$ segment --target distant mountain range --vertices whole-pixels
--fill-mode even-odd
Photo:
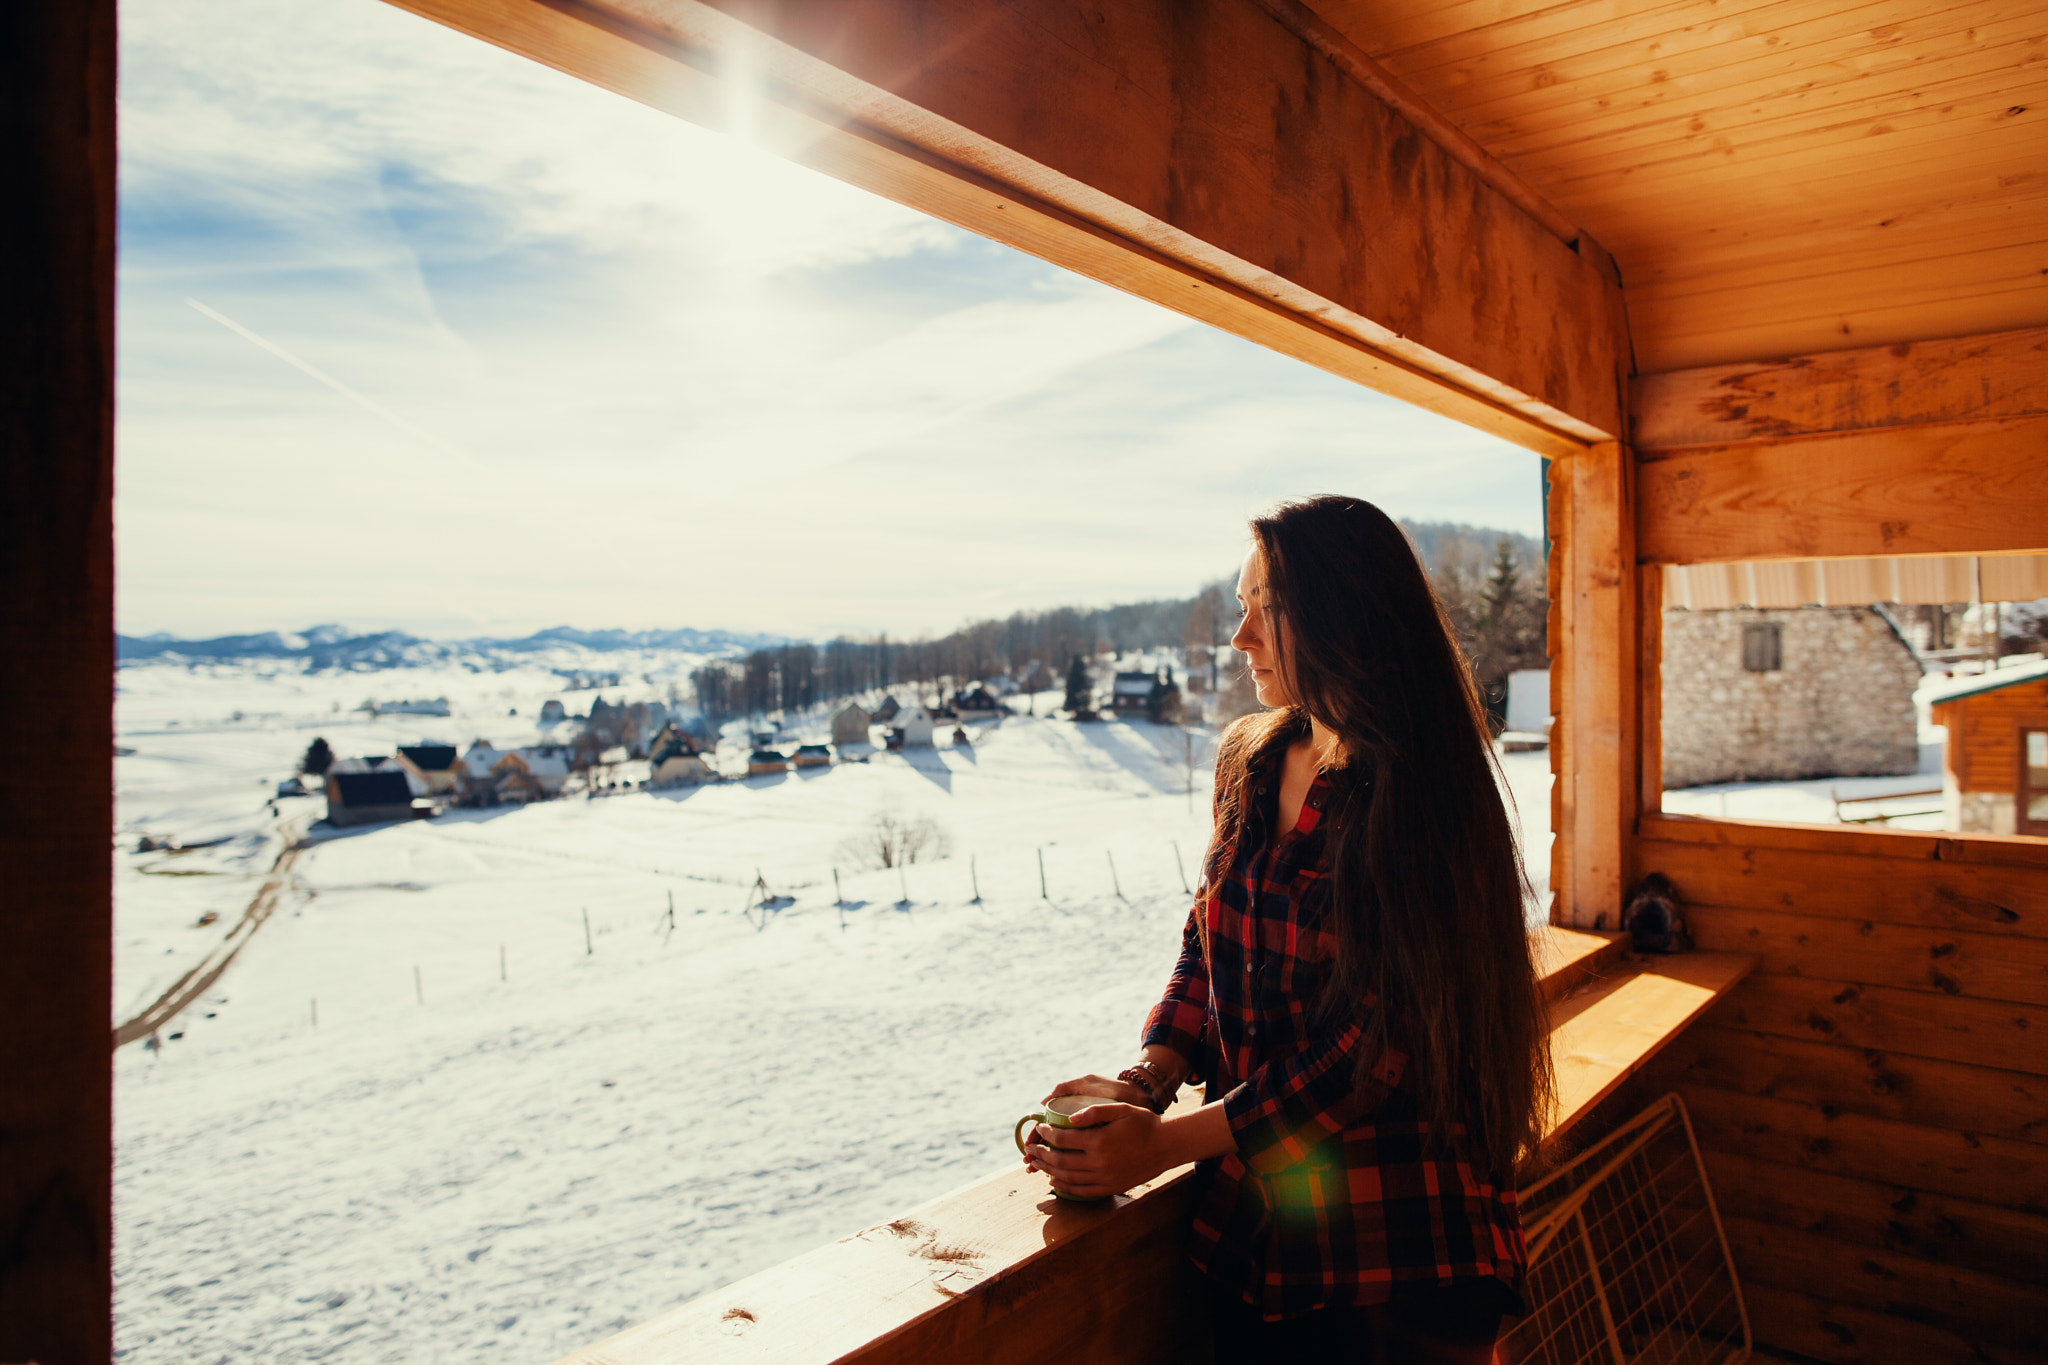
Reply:
[[[706,655],[726,655],[784,642],[785,636],[685,629],[645,631],[585,630],[560,625],[522,637],[483,637],[461,640],[431,640],[396,631],[356,634],[338,625],[323,625],[292,633],[270,632],[188,640],[161,633],[137,637],[116,634],[119,661],[162,659],[225,661],[260,659],[300,659],[316,670],[390,667],[484,657],[512,661],[549,653],[606,654],[631,651],[672,651]]]

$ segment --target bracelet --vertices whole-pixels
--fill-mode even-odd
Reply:
[[[1117,1079],[1134,1084],[1147,1093],[1151,1100],[1152,1107],[1156,1113],[1164,1113],[1170,1101],[1166,1088],[1165,1078],[1156,1065],[1148,1060],[1141,1060],[1121,1073]]]

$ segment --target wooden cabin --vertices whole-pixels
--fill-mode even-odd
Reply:
[[[1541,454],[1546,463],[1551,664],[1553,1049],[1566,1080],[1565,1137],[1594,1136],[1649,1095],[1680,1094],[1705,1157],[1759,1357],[1844,1363],[2042,1360],[2048,1266],[2048,838],[1682,818],[1660,812],[1659,631],[1668,570],[1736,566],[1971,563],[2028,571],[2048,548],[2048,132],[2040,8],[1992,0],[1906,5],[1855,0],[1132,0],[829,0],[402,0],[407,9],[683,118],[728,127],[813,168]],[[0,864],[8,868],[0,1032],[13,1042],[1,1095],[1,1359],[80,1365],[110,1356],[110,898],[116,5],[14,5],[0,21],[9,192],[0,262],[5,281],[0,709],[44,720],[45,761],[0,790]],[[1177,1178],[1098,1210],[1057,1209],[1041,1184],[1007,1173],[681,1307],[578,1357],[617,1365],[726,1360],[1065,1360],[1086,1321],[1091,1359],[1175,1360],[1199,1329],[1183,1314]],[[1616,927],[1627,889],[1654,870],[1678,887],[1700,953],[1636,961],[1572,935]]]
[[[1966,833],[2048,836],[2048,662],[2037,662],[1953,680],[1930,695],[1932,719],[1947,729],[1944,774],[1945,828]]]

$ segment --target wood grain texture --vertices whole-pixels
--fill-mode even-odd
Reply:
[[[0,709],[33,721],[37,758],[0,792],[0,1036],[6,1040],[0,1070],[0,1360],[62,1365],[102,1365],[111,1357],[111,903],[113,603],[112,489],[116,182],[115,7],[111,0],[9,7],[0,13],[0,142],[7,188],[0,206],[0,583]]]
[[[1568,522],[1554,552],[1563,559],[1562,628],[1570,648],[1551,662],[1553,679],[1562,672],[1566,684],[1557,724],[1566,730],[1570,763],[1558,771],[1568,789],[1565,805],[1567,840],[1559,849],[1570,866],[1556,919],[1583,928],[1618,928],[1628,869],[1628,840],[1634,824],[1638,791],[1638,646],[1635,611],[1638,594],[1634,570],[1631,461],[1619,443],[1602,443],[1566,460],[1552,461],[1551,478],[1571,485],[1563,504]]]
[[[1765,847],[1727,849],[1646,839],[1636,846],[1637,873],[1664,872],[1688,903],[1970,932],[2048,938],[2048,878],[2033,868],[1909,857],[1874,860],[1868,853],[1833,853]]]
[[[1721,1218],[1742,1282],[1775,1285],[1953,1332],[1966,1340],[2010,1347],[2027,1347],[2040,1338],[2040,1324],[2048,1321],[2048,1288],[2012,1277],[2026,1269],[2015,1264],[2005,1276],[1921,1259],[1906,1253],[1867,1245],[1845,1263],[1841,1242],[1820,1234],[1738,1218]]]
[[[1962,791],[2012,794],[2019,791],[2022,753],[2019,737],[2022,729],[2048,728],[2048,681],[2020,684],[1935,705],[1931,709],[1933,722],[1947,726],[1949,743],[1944,748],[1944,765]]]
[[[701,89],[743,51],[762,74],[764,145],[869,189],[1236,332],[1247,302],[1280,315],[1262,345],[1305,327],[1377,360],[1348,377],[1381,376],[1400,397],[1480,420],[1535,449],[1565,448],[1618,430],[1626,347],[1610,328],[1617,287],[1591,253],[1574,252],[1248,0],[1129,6],[1094,13],[1060,0],[988,8],[956,0],[863,0],[857,4],[716,5],[672,0],[402,0],[405,7],[696,121],[721,125],[733,104]]]
[[[1752,970],[1755,960],[1739,954],[1695,953],[1663,958],[1628,956],[1626,972],[1551,1005],[1551,1052],[1557,1080],[1559,1113],[1552,1135],[1567,1131]]]
[[[2036,1351],[1981,1342],[1943,1328],[1878,1311],[1765,1283],[1745,1286],[1745,1299],[1757,1339],[1775,1348],[1834,1365],[2039,1365],[2043,1357]]]
[[[1639,463],[1636,548],[1644,563],[1689,563],[1879,555],[1970,554],[2038,550],[2048,541],[2048,416],[2029,416],[1712,446],[1646,454]]]
[[[2048,1288],[2021,1280],[2030,1268],[2015,1264],[2002,1275],[1925,1260],[1900,1252],[1866,1246],[1845,1258],[1843,1245],[1824,1235],[1728,1215],[1722,1221],[1743,1283],[1774,1285],[1948,1331],[1972,1342],[2024,1348],[2038,1341],[2039,1323],[2048,1322]]]
[[[2048,412],[2048,327],[1973,337],[1953,338],[1637,376],[1631,386],[1630,417],[1633,443],[1637,452],[1923,424],[2035,415]]]
[[[1757,954],[1763,971],[1773,974],[1876,985],[1989,1001],[2048,1006],[2048,940],[1788,914],[1774,911],[1688,905],[1685,915],[1694,940],[1702,949]]]
[[[1879,1247],[1931,1261],[1962,1266],[2009,1278],[2018,1267],[2048,1265],[2048,1216],[1848,1177],[1828,1175],[1731,1152],[1709,1152],[1704,1161],[1723,1214],[1819,1234],[1843,1245],[1838,1254],[1846,1262],[1860,1247]]]
[[[1719,1026],[1709,1016],[1671,1041],[1659,1062],[1659,1070],[1695,1083],[1930,1126],[1946,1127],[2048,1144],[2048,1080],[2038,1075],[1986,1065],[1971,1065]]]
[[[1881,1119],[1851,1112],[1827,1113],[1810,1105],[1680,1082],[1671,1087],[1685,1099],[1701,1146],[1825,1173],[1847,1176],[2030,1212],[2048,1209],[2048,1166],[2040,1144]]]
[[[1844,1046],[2019,1071],[2035,1076],[2048,1075],[2048,1011],[2038,1007],[1964,998],[1850,982],[1809,979],[1758,972],[1739,985],[1712,1016],[1717,1025],[1768,1033],[1785,1038],[1837,1043]]]
[[[1931,860],[1959,864],[2048,870],[2048,842],[2007,836],[1959,836],[1927,832],[1753,820],[1738,821],[1676,815],[1646,814],[1642,822],[1642,837],[1649,842],[1666,842],[1740,851],[1746,849],[1802,850],[1856,855],[1885,860]],[[1873,884],[1890,872],[1872,874]]]

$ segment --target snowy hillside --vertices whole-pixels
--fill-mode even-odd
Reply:
[[[167,1029],[160,1052],[130,1045],[117,1054],[117,1313],[124,1361],[540,1362],[1014,1161],[1008,1125],[1060,1077],[1123,1064],[1172,961],[1205,828],[1206,771],[1190,803],[1179,730],[1008,717],[967,747],[672,792],[447,814],[435,820],[316,835],[279,909],[202,1004]],[[117,924],[120,1013],[147,1003],[233,924],[292,826],[321,803],[285,802],[274,820],[261,800],[317,731],[345,755],[424,737],[513,739],[556,682],[550,674],[421,669],[328,677],[150,665],[122,670]],[[855,869],[842,845],[882,810],[930,818],[948,835],[951,855],[898,870]],[[454,716],[333,719],[370,687],[383,696],[449,696]],[[1546,779],[1542,754],[1510,756],[1517,795],[1540,858]],[[229,842],[180,855],[128,852],[147,830]],[[745,910],[757,871],[788,905]]]

